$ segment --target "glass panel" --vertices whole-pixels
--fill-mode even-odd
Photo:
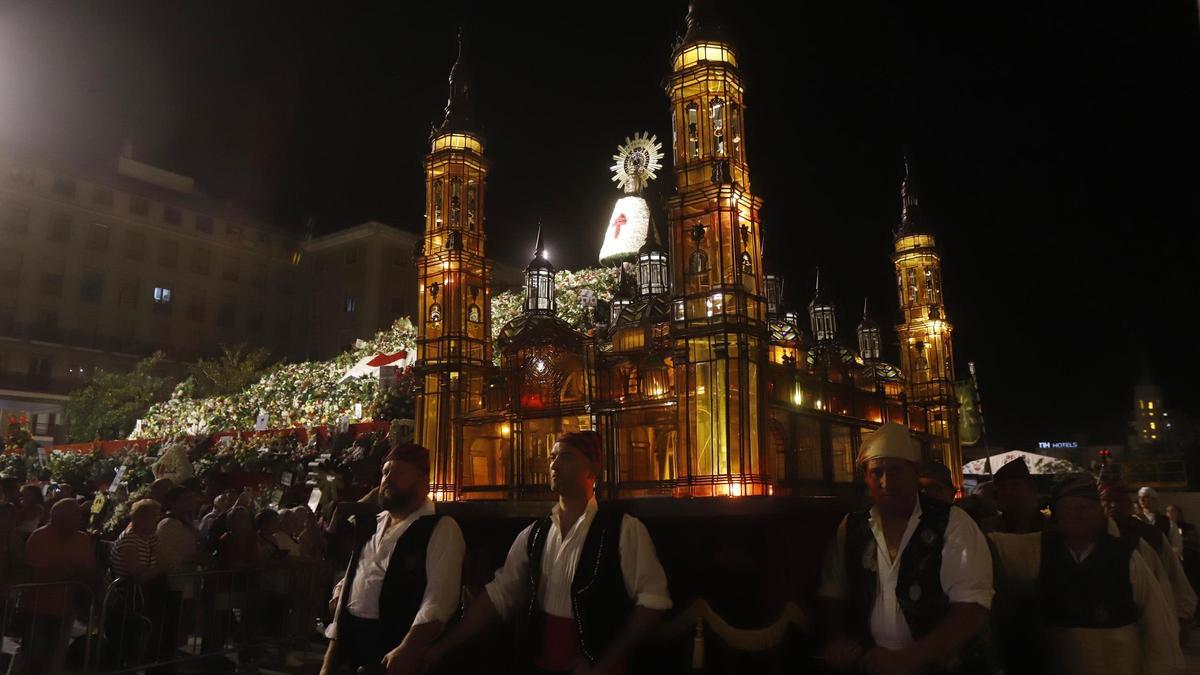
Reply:
[[[714,153],[720,156],[725,156],[725,106],[724,101],[720,98],[713,98],[710,103],[710,117],[712,126],[713,142]]]
[[[698,107],[694,102],[688,104],[686,108],[688,147],[688,153],[689,159],[697,159],[700,155],[700,146],[698,120]]]
[[[474,180],[468,182],[467,195],[467,227],[471,230],[475,230],[477,226],[477,210],[478,190]]]
[[[821,438],[819,421],[815,418],[803,415],[797,415],[794,419],[794,440],[796,452],[797,477],[802,480],[823,480],[823,459],[821,449]]]
[[[443,206],[442,183],[440,179],[434,181],[432,189],[433,191],[433,219],[435,227],[441,227],[443,219]]]
[[[831,435],[833,481],[843,483],[850,483],[854,481],[854,461],[851,437],[851,430],[849,426],[838,424],[831,424]]]
[[[619,477],[620,482],[669,481],[678,477],[680,461],[677,452],[678,435],[675,428],[675,417],[672,411],[649,410],[644,411],[621,413],[617,430]]]
[[[510,426],[506,421],[492,424],[464,426],[463,433],[463,442],[464,454],[462,466],[462,485],[467,486],[500,486],[508,483],[509,469],[509,445],[512,435]]]
[[[456,177],[451,180],[450,211],[450,222],[451,226],[459,226],[461,222],[462,190],[462,179]]]

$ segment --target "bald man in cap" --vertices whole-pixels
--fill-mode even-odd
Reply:
[[[906,426],[890,422],[864,437],[860,456],[873,506],[868,510],[848,514],[837,529],[836,538],[827,552],[818,594],[828,605],[832,635],[824,651],[824,659],[833,670],[874,673],[995,673],[994,662],[984,642],[993,593],[991,557],[984,535],[965,511],[919,494],[918,468],[923,454]]]
[[[1018,534],[994,533],[989,536],[994,543],[1005,592],[1031,597],[1038,614],[1023,619],[1035,626],[1045,646],[1041,672],[1080,675],[1100,673],[1116,675],[1154,675],[1179,672],[1184,664],[1175,633],[1175,623],[1161,589],[1138,550],[1130,543],[1110,534],[1095,482],[1090,477],[1082,476],[1063,482],[1052,495],[1052,518],[1043,533]]]
[[[321,674],[386,672],[390,675],[418,673],[426,646],[437,637],[458,608],[465,543],[460,527],[452,517],[438,514],[428,497],[430,466],[428,449],[416,444],[406,444],[391,450],[384,461],[377,497],[381,510],[375,518],[355,515],[357,542],[344,579],[336,586],[331,604],[337,609]]]

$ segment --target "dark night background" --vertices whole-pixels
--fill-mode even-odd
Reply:
[[[718,3],[747,81],[747,144],[754,190],[763,197],[769,266],[787,275],[790,302],[807,305],[814,267],[820,263],[841,306],[841,329],[849,342],[865,294],[882,322],[895,323],[896,299],[889,253],[906,147],[920,184],[922,204],[938,235],[959,367],[977,361],[990,432],[998,443],[1046,440],[1122,441],[1142,361],[1165,388],[1168,408],[1193,415],[1199,403],[1193,322],[1200,282],[1200,129],[1197,11],[1193,2],[803,2]],[[353,8],[327,3],[160,2],[0,1],[0,140],[60,153],[110,158],[128,137],[138,158],[194,176],[208,193],[237,202],[266,221],[300,232],[311,216],[322,233],[373,218],[419,232],[423,216],[421,163],[430,129],[444,105],[457,25],[465,23],[475,60],[476,106],[492,163],[486,225],[491,256],[514,265],[527,262],[539,217],[557,265],[593,265],[616,192],[607,169],[617,142],[645,129],[669,141],[669,113],[662,85],[673,37],[682,27],[687,2],[599,3],[389,3]]]

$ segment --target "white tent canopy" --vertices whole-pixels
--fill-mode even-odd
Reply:
[[[990,456],[990,468],[992,474],[1008,463],[1023,457],[1032,475],[1061,475],[1079,473],[1085,473],[1084,469],[1064,459],[1022,451],[1012,451]],[[985,460],[981,458],[968,463],[963,466],[963,475],[987,475]]]

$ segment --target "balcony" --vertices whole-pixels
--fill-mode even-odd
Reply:
[[[35,341],[70,347],[123,354],[143,356],[153,353],[156,348],[154,344],[130,338],[100,336],[93,333],[78,331],[66,331],[56,325],[38,324],[25,324],[6,319],[0,319],[0,338]]]

